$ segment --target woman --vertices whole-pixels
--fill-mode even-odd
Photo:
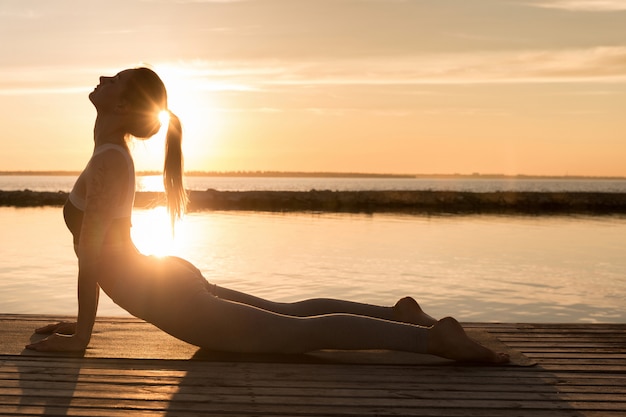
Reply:
[[[90,161],[78,179],[64,208],[66,224],[74,236],[75,250],[79,261],[77,322],[52,324],[35,330],[40,333],[54,333],[48,337],[25,347],[41,351],[82,351],[88,346],[95,320],[100,287],[123,309],[184,341],[207,349],[234,352],[301,353],[322,349],[356,350],[361,349],[383,349],[427,353],[455,360],[500,363],[509,361],[507,355],[494,352],[469,339],[456,319],[446,318],[438,321],[424,313],[412,298],[403,298],[391,308],[331,299],[315,299],[292,303],[276,303],[208,283],[196,267],[177,257],[156,258],[139,253],[130,239],[131,215],[135,188],[134,165],[127,146],[128,137],[149,138],[160,129],[159,113],[168,109],[166,90],[160,78],[149,68],[124,70],[113,77],[101,77],[99,84],[89,96],[97,111],[94,133],[95,147]],[[181,126],[177,117],[170,113],[166,145],[164,177],[168,208],[173,222],[183,213],[187,202],[182,180]]]

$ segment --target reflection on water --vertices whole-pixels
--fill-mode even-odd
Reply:
[[[626,318],[623,301],[626,297],[626,259],[623,255],[626,217],[411,216],[380,214],[375,215],[214,212],[192,213],[178,225],[173,239],[166,213],[161,209],[135,211],[133,219],[133,236],[139,248],[147,253],[180,255],[194,262],[211,282],[281,301],[288,301],[311,297],[337,297],[387,305],[407,294],[415,296],[430,313],[436,316],[453,315],[464,321],[553,322],[624,322]],[[65,229],[59,208],[0,209],[0,226],[3,230],[2,251],[0,255],[0,313],[76,314],[76,265],[69,233]],[[101,315],[126,315],[104,295],[99,311]]]

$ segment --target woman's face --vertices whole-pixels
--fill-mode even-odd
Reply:
[[[122,95],[125,90],[127,81],[131,76],[132,74],[130,70],[125,70],[112,77],[101,76],[99,85],[89,94],[89,98],[96,108],[98,112],[113,112],[123,108],[124,102]]]

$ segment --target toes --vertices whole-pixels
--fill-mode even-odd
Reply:
[[[434,354],[450,359],[465,362],[502,363],[507,363],[510,359],[507,354],[495,352],[468,337],[460,324],[454,318],[446,317],[438,322],[433,328],[433,346]]]
[[[501,364],[510,362],[510,357],[508,354],[500,352],[498,352],[497,354],[496,352],[496,357],[494,361],[494,363],[498,363]]]

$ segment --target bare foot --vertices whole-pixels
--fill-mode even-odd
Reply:
[[[495,352],[481,345],[468,337],[460,324],[454,318],[446,317],[435,324],[429,332],[428,353],[449,359],[467,362],[479,362],[499,364],[509,362],[509,354]]]
[[[416,301],[411,297],[404,297],[395,304],[393,308],[395,321],[429,327],[437,323],[437,320],[425,313]]]

